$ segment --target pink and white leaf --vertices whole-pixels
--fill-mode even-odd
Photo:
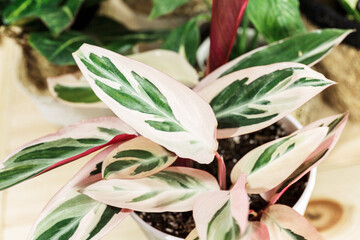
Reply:
[[[0,163],[0,190],[7,188],[35,176],[72,161],[87,155],[111,144],[130,139],[136,137],[136,132],[130,127],[116,117],[103,117],[95,119],[87,120],[66,127],[53,134],[48,135],[35,140],[21,147],[10,155]]]
[[[205,193],[197,200],[193,211],[193,215],[195,222],[197,231],[200,239],[216,240],[217,239],[232,239],[236,240],[240,238],[241,235],[245,233],[248,224],[249,202],[248,196],[245,187],[245,180],[246,176],[242,175],[231,191],[216,191]]]
[[[217,122],[211,107],[198,95],[174,79],[152,67],[101,48],[85,44],[74,54],[76,62],[95,93],[112,111],[142,135],[174,152],[180,157],[193,159],[201,163],[208,163],[212,161],[218,144],[215,138],[215,133]]]
[[[348,114],[341,114],[321,119],[311,124],[298,131],[301,132],[308,131],[312,129],[316,128],[320,126],[328,127],[329,130],[326,136],[319,146],[314,150],[298,168],[283,182],[278,186],[270,192],[271,197],[270,200],[270,204],[275,204],[277,201],[288,188],[309,172],[314,168],[319,165],[322,161],[326,159],[337,142],[345,126],[348,119]]]
[[[287,206],[283,205],[272,205],[264,211],[261,221],[263,223],[266,225],[270,235],[270,239],[278,239],[291,240],[295,239],[318,240],[325,240],[312,225],[302,216],[293,209]]]
[[[100,181],[84,188],[81,192],[96,200],[115,207],[126,208],[138,211],[155,212],[173,211],[174,212],[183,212],[192,210],[195,202],[198,197],[205,192],[217,190],[219,189],[218,183],[214,177],[205,171],[184,167],[170,167],[162,171],[148,177],[137,179],[113,179]]]
[[[326,78],[321,74],[304,65],[296,63],[277,63],[271,65],[255,67],[235,72],[225,76],[215,81],[198,92],[206,101],[210,103],[218,122],[217,138],[228,138],[256,131],[271,125],[302,105],[310,99],[334,83]]]
[[[154,174],[170,166],[177,159],[176,155],[159,145],[144,137],[140,136],[122,144],[111,152],[106,158],[102,166],[102,170],[103,178],[108,179],[129,179],[146,177]]]
[[[270,240],[270,237],[269,232],[266,225],[260,222],[252,221],[251,220],[248,224],[248,226],[246,232],[240,239],[241,240]]]
[[[234,167],[231,173],[231,179],[233,183],[244,173],[247,175],[247,181],[246,188],[249,193],[263,193],[272,189],[277,186],[293,173],[293,171],[299,167],[312,152],[316,149],[326,136],[328,129],[327,127],[320,127],[306,131],[297,134],[275,140],[256,148],[245,155]]]
[[[110,231],[132,211],[125,209],[121,210],[96,201],[78,192],[78,189],[85,186],[101,180],[101,173],[99,167],[103,160],[117,145],[116,144],[104,150],[98,154],[80,170],[78,174],[52,198],[40,215],[35,224],[32,228],[28,237],[29,240],[48,239],[61,239],[65,237],[68,239],[100,239]]]

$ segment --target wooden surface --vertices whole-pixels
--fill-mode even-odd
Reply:
[[[327,161],[320,166],[317,177],[317,181],[311,202],[306,215],[321,231],[328,240],[360,240],[360,234],[360,132],[360,124],[351,121],[347,126],[339,143]],[[37,111],[35,106],[21,89],[16,80],[16,63],[19,57],[19,50],[9,42],[5,42],[0,49],[0,157],[2,158],[15,149],[28,141],[57,130],[56,126],[47,123]],[[44,206],[50,199],[80,168],[89,158],[85,158],[62,167],[0,193],[0,240],[17,240],[26,239],[27,233]],[[109,240],[121,239],[126,240],[134,239],[139,240],[146,239],[133,220],[129,218],[123,222],[104,239]],[[324,105],[319,107],[317,112],[318,118],[335,113],[331,108]]]

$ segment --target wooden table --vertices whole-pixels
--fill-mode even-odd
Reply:
[[[321,231],[328,240],[360,240],[360,186],[360,123],[349,122],[340,141],[328,160],[319,167],[316,185],[310,205],[306,214]],[[19,50],[10,41],[5,41],[0,50],[0,157],[4,158],[7,154],[28,141],[46,134],[56,131],[58,127],[46,122],[38,112],[34,105],[18,85],[16,78],[17,64],[20,55]],[[90,158],[84,158],[16,186],[0,193],[0,239],[9,240],[26,239],[27,233],[44,206],[50,199],[84,164]],[[134,239],[139,240],[146,239],[132,219],[128,218],[108,235],[105,240],[119,239],[126,240]],[[317,112],[319,118],[336,112],[325,105],[318,108],[322,110]]]

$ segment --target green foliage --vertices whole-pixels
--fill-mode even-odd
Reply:
[[[3,22],[6,24],[15,24],[21,22],[30,20],[34,18],[40,18],[49,29],[54,36],[56,36],[69,27],[74,20],[77,13],[83,1],[84,0],[68,0],[64,2],[60,0],[20,0],[16,0],[11,3],[5,8],[3,16]]]
[[[268,42],[272,42],[278,40],[301,33],[305,31],[305,27],[301,20],[299,8],[299,4],[298,0],[251,0],[248,4],[247,9],[247,13],[249,18],[256,28]]]
[[[347,11],[350,16],[350,18],[354,18],[356,21],[360,22],[360,14],[358,4],[358,0],[339,0],[339,1],[342,5],[345,10]]]
[[[96,17],[83,32],[70,30],[64,32],[55,38],[50,32],[34,32],[30,34],[28,40],[30,45],[41,54],[46,57],[49,62],[58,65],[75,65],[75,62],[71,54],[77,50],[83,43],[95,44],[119,53],[125,55],[130,53],[135,44],[142,42],[151,42],[163,37],[164,33],[162,32],[155,32],[151,31],[145,32],[134,32],[127,29],[122,25],[106,17]]]
[[[154,19],[158,17],[166,14],[171,12],[182,5],[189,1],[190,0],[153,0],[153,7],[149,17],[150,19]]]
[[[194,65],[196,60],[196,52],[199,46],[200,42],[200,33],[198,25],[199,20],[208,19],[208,15],[200,15],[193,18],[188,21],[179,27],[173,30],[166,38],[161,48],[178,52],[186,57],[190,64]]]

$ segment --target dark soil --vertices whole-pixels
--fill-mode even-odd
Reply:
[[[254,133],[243,135],[235,138],[219,140],[219,152],[224,159],[227,167],[227,178],[228,188],[231,186],[230,175],[231,170],[238,160],[251,150],[261,145],[273,140],[288,135],[282,127],[276,123],[274,125]],[[190,212],[178,213],[169,212],[159,213],[149,213],[137,212],[140,218],[152,226],[161,231],[180,238],[185,238],[195,226],[191,210]],[[288,189],[278,202],[293,207],[305,189],[308,178],[308,174]],[[250,209],[258,212],[265,208],[268,203],[258,195],[250,195]],[[210,165],[194,163],[193,167],[205,170],[217,177],[217,161],[215,160]]]

